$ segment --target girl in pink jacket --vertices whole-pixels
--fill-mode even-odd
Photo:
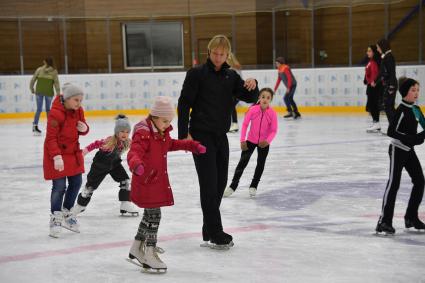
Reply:
[[[249,189],[249,193],[252,198],[256,195],[257,187],[263,172],[270,145],[276,134],[278,125],[276,112],[269,106],[274,94],[273,90],[269,88],[263,88],[260,92],[259,101],[249,109],[245,116],[241,131],[241,136],[240,138],[242,151],[240,160],[236,168],[234,176],[231,185],[224,191],[224,197],[227,197],[234,193],[237,187],[244,170],[246,167],[252,154],[256,147],[258,153],[257,164],[253,178]],[[248,138],[246,138],[247,127],[250,123],[250,129],[248,134]]]

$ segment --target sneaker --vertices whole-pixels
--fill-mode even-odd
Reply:
[[[49,236],[53,237],[54,238],[58,238],[60,234],[61,230],[61,226],[63,219],[63,215],[61,211],[54,211],[54,212],[50,217],[50,231]]]
[[[257,189],[254,187],[250,187],[249,189],[249,193],[250,197],[255,197],[256,195]]]
[[[80,233],[79,226],[75,213],[73,212],[73,208],[70,212],[68,209],[63,208],[63,213],[64,217],[62,225],[65,228],[71,231],[76,233]]]
[[[288,112],[288,114],[284,115],[283,118],[287,118],[285,119],[290,118],[294,117],[293,113],[292,112]]]
[[[40,136],[42,132],[41,131],[38,127],[38,125],[33,124],[32,131],[35,137],[36,136]]]
[[[366,129],[366,132],[369,133],[375,133],[380,131],[381,129],[380,123],[378,122],[374,122],[370,127]]]
[[[235,191],[236,190],[233,190],[230,186],[226,188],[224,192],[223,197],[228,197],[232,195]]]

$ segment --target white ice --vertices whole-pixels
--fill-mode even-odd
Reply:
[[[397,200],[394,224],[397,236],[384,238],[373,235],[388,174],[388,137],[364,132],[369,120],[366,115],[305,115],[300,121],[285,121],[280,117],[279,132],[271,147],[264,174],[255,199],[248,198],[248,187],[256,164],[254,155],[242,178],[240,188],[229,198],[223,199],[221,210],[225,230],[233,234],[235,245],[230,251],[219,251],[199,247],[202,216],[200,207],[198,182],[191,154],[181,152],[169,154],[169,171],[175,199],[175,206],[163,208],[158,245],[167,251],[161,256],[168,266],[168,273],[161,275],[142,274],[138,267],[125,261],[141,218],[119,217],[118,185],[108,176],[95,193],[87,209],[79,218],[81,233],[77,234],[65,230],[59,239],[49,238],[48,233],[51,182],[44,180],[42,171],[43,137],[32,137],[30,120],[1,121],[0,181],[0,282],[220,282],[425,282],[425,234],[405,233],[403,217],[412,185],[405,171]],[[113,131],[113,118],[89,118],[91,133],[81,139],[82,146],[108,135]],[[240,156],[239,134],[228,134],[231,148],[229,175],[230,180]],[[417,146],[417,153],[425,166],[425,146]],[[86,171],[88,171],[94,152],[86,157]],[[425,220],[425,211],[422,205],[419,215]],[[133,116],[130,120],[135,124],[141,117]],[[45,129],[44,119],[40,128]],[[171,135],[178,135],[175,129]]]

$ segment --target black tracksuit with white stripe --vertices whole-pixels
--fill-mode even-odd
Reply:
[[[425,131],[418,134],[417,129],[418,123],[412,110],[413,104],[403,100],[397,109],[394,117],[389,126],[387,134],[391,139],[391,143],[389,147],[390,165],[390,171],[389,178],[383,199],[382,211],[379,223],[384,223],[392,225],[392,221],[397,192],[399,188],[402,171],[405,168],[412,180],[413,186],[405,217],[409,219],[417,219],[419,206],[422,200],[424,189],[424,177],[421,165],[415,152],[414,146],[424,143]]]

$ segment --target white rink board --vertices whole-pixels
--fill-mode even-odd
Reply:
[[[61,86],[67,82],[74,82],[83,88],[86,94],[84,104],[85,110],[104,110],[143,109],[150,108],[151,100],[158,95],[171,96],[176,104],[184,81],[185,72],[170,72],[168,73],[136,73],[59,75]],[[347,68],[295,69],[294,74],[298,82],[298,88],[296,94],[296,100],[299,106],[364,106],[366,101],[365,88],[363,84],[364,71],[363,67]],[[0,113],[11,113],[34,112],[36,107],[34,97],[29,90],[30,75],[22,76],[0,76]],[[253,77],[258,80],[260,88],[265,87],[274,88],[277,76],[277,70],[248,70],[243,72],[243,78]],[[420,65],[416,66],[397,66],[397,76],[405,75],[417,79],[421,84],[425,84],[425,66]],[[273,102],[274,106],[283,106],[283,96],[286,89],[281,85]],[[425,96],[419,98],[419,105],[425,105]]]

